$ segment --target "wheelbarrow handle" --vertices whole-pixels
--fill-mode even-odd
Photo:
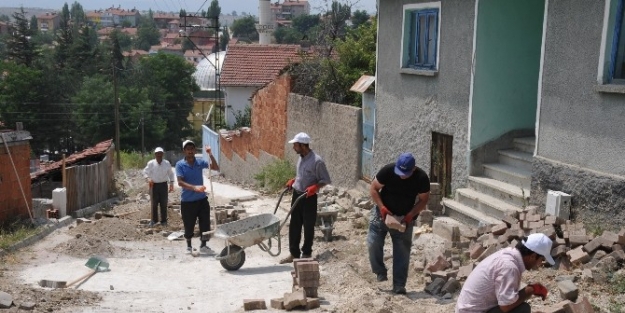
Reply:
[[[308,194],[304,193],[303,194],[297,197],[290,209],[285,219],[282,223],[280,227],[280,231],[282,228],[286,223],[293,210],[297,205],[300,201],[302,199],[306,197],[307,195]]]
[[[289,189],[288,187],[284,189],[280,195],[277,203],[274,210],[273,214],[275,215],[277,211],[283,197],[289,190],[290,188]]]

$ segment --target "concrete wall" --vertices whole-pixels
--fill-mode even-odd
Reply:
[[[423,76],[401,73],[399,68],[401,55],[402,9],[403,4],[423,2],[428,1],[384,1],[379,10],[378,58],[376,90],[376,133],[374,151],[374,165],[378,168],[389,162],[394,162],[399,154],[405,151],[413,152],[420,167],[430,174],[432,131],[453,136],[452,189],[464,186],[468,175],[468,125],[471,72],[475,2],[471,0],[446,0],[441,2],[441,16],[439,72],[434,76]]]
[[[548,189],[560,190],[572,194],[573,211],[581,217],[595,217],[606,222],[616,223],[625,219],[625,213],[622,209],[625,202],[623,179],[625,175],[625,146],[622,141],[625,130],[625,95],[596,91],[605,1],[572,0],[568,1],[549,1],[541,103],[537,144],[537,153],[540,158],[535,158],[531,194],[533,203],[544,206],[544,195]]]
[[[237,154],[233,154],[231,158],[223,158],[220,162],[220,172],[224,174],[226,178],[247,184],[256,184],[257,182],[254,177],[262,168],[278,160],[278,158],[260,150],[258,157],[250,153],[246,153],[243,158]]]
[[[234,113],[239,111],[244,112],[245,108],[251,105],[250,99],[252,95],[258,88],[256,87],[225,87],[225,98],[226,110],[225,117],[227,126],[233,126],[235,122],[235,117]]]
[[[286,134],[288,139],[284,141],[285,153],[285,158],[296,164],[298,156],[292,149],[292,145],[287,142],[299,132],[305,132],[311,136],[312,141],[309,147],[324,159],[332,181],[332,185],[348,188],[354,187],[360,178],[360,159],[362,143],[362,113],[360,108],[327,102],[320,103],[317,99],[294,94],[290,94],[287,112],[287,127]]]
[[[544,10],[544,0],[480,0],[477,26],[476,57],[472,108],[470,148],[474,149],[510,131],[518,129],[535,129],[538,81]]]
[[[10,152],[10,157],[1,136],[0,139],[0,222],[5,221],[9,221],[15,218],[24,218],[29,217],[28,209],[32,203],[30,169],[30,146],[28,140],[12,140],[13,134],[19,135],[18,132],[7,132],[6,135],[8,145]],[[16,166],[18,176],[16,176],[13,164]],[[20,187],[20,183],[25,194],[26,201]]]

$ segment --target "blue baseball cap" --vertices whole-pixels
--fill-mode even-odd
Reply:
[[[406,176],[411,174],[413,169],[414,168],[416,163],[414,158],[412,154],[407,152],[400,155],[395,165],[394,171],[397,175],[402,176]]]

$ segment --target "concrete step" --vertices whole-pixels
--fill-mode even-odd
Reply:
[[[514,138],[513,141],[513,145],[515,149],[525,152],[530,153],[533,155],[535,148],[535,144],[536,138],[534,137],[524,137],[520,138]]]
[[[489,216],[500,220],[507,212],[516,212],[521,211],[521,207],[518,207],[480,192],[467,188],[461,188],[456,190],[456,201],[457,201]]]
[[[490,178],[486,177],[469,176],[469,187],[474,190],[491,196],[495,198],[518,207],[522,207],[528,204],[530,193],[529,189],[523,188]],[[523,200],[524,196],[526,200]]]
[[[521,151],[517,150],[508,149],[504,150],[498,150],[498,157],[499,163],[521,168],[531,172],[532,170],[533,154],[526,152]]]
[[[494,225],[500,223],[501,221],[492,217],[488,216],[483,213],[449,198],[444,198],[442,201],[446,215],[467,225],[475,227],[479,226],[480,222],[490,225]]]
[[[508,165],[496,163],[492,163],[490,164],[484,164],[484,176],[491,178],[524,188],[530,189],[531,179],[531,171],[515,167]]]

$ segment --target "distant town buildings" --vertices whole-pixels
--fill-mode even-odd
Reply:
[[[306,0],[284,0],[281,2],[276,2],[271,4],[271,14],[272,20],[277,27],[278,24],[285,25],[290,24],[290,21],[294,18],[306,14],[306,15],[310,14],[310,3]]]

